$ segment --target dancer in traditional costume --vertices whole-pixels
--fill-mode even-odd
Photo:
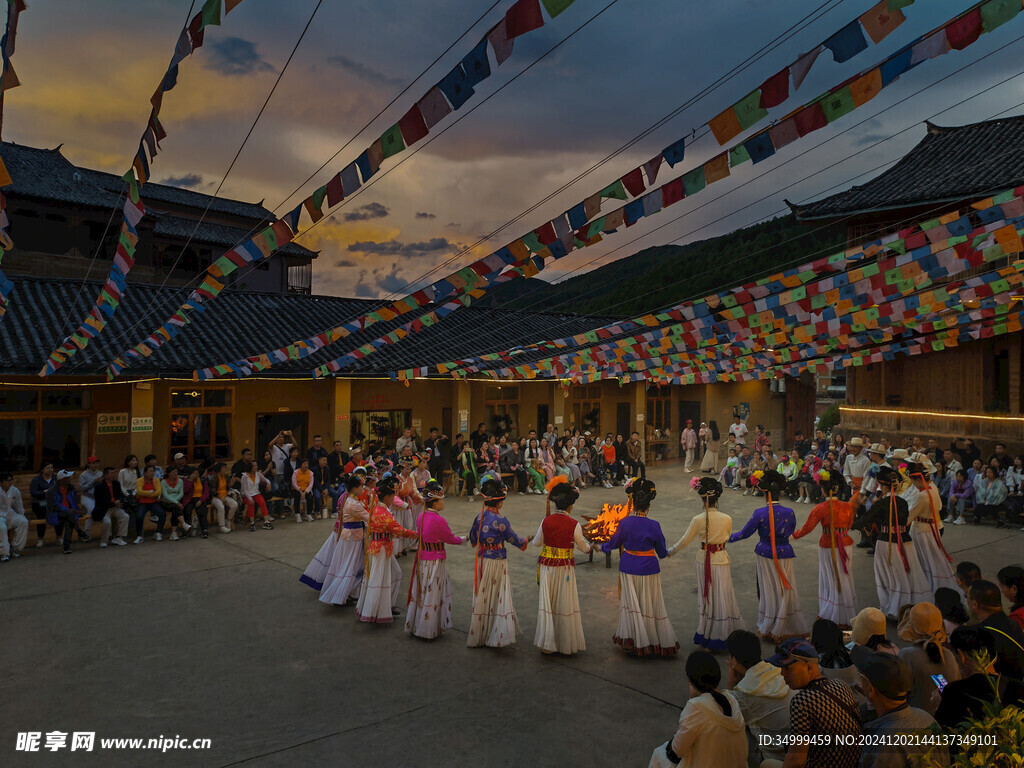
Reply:
[[[653,482],[642,476],[627,483],[630,512],[619,524],[612,538],[601,546],[605,554],[620,548],[619,571],[620,614],[618,627],[613,639],[627,654],[640,656],[672,656],[678,653],[679,643],[667,614],[661,585],[659,559],[668,556],[664,535],[658,522],[648,517],[649,508],[657,492]]]
[[[805,637],[809,632],[801,610],[794,575],[793,562],[795,555],[788,539],[795,529],[796,522],[794,510],[774,503],[786,487],[786,478],[777,471],[769,470],[762,473],[755,472],[756,488],[765,494],[767,505],[756,510],[742,530],[729,536],[729,543],[746,539],[756,531],[760,539],[755,548],[757,580],[759,595],[758,621],[757,628],[759,635],[775,643],[791,637]]]
[[[345,605],[358,600],[365,569],[365,528],[371,513],[377,504],[376,494],[365,485],[359,475],[353,474],[346,483],[346,493],[342,505],[340,517],[329,537],[335,544],[320,597],[322,603],[335,605]]]
[[[417,517],[416,526],[419,536],[419,547],[417,551],[409,589],[405,630],[415,636],[424,639],[434,639],[452,626],[452,592],[447,568],[445,544],[460,545],[466,540],[453,534],[448,523],[441,514],[445,507],[443,486],[437,480],[429,480],[420,492],[426,507]]]
[[[849,629],[853,618],[858,612],[852,572],[852,555],[853,541],[849,534],[854,516],[851,503],[838,500],[843,494],[845,483],[842,475],[837,472],[822,471],[813,476],[826,500],[813,508],[803,526],[792,535],[792,539],[799,539],[811,533],[820,522],[822,534],[819,540],[818,619],[829,619],[843,629]]]
[[[418,502],[414,497],[411,510],[413,522],[419,519],[419,515],[425,510],[425,498],[423,494],[426,485],[433,479],[428,468],[428,463],[430,456],[429,452],[425,452],[418,457],[415,470],[411,473],[416,489],[416,494],[419,498]]]
[[[909,509],[910,531],[914,540],[920,565],[929,583],[930,595],[943,586],[955,590],[957,586],[951,558],[943,546],[941,535],[943,524],[941,518],[942,502],[938,489],[930,480],[929,463],[915,463],[908,467],[909,476],[918,492],[915,506]]]
[[[405,528],[412,529],[415,523],[415,516],[423,507],[423,500],[417,489],[416,481],[411,474],[416,461],[411,457],[405,457],[401,460],[400,471],[396,479],[397,483],[396,499],[392,510],[396,520]],[[400,542],[395,542],[402,556],[406,555],[408,551],[414,549],[416,545],[416,538],[402,538]]]
[[[511,587],[507,569],[505,543],[509,543],[525,551],[529,542],[515,533],[509,522],[500,512],[508,490],[500,480],[490,478],[482,483],[480,490],[485,505],[473,523],[469,538],[476,549],[474,568],[474,595],[471,624],[467,643],[468,647],[502,647],[513,644],[521,630],[514,610]]]
[[[378,503],[369,518],[363,581],[356,609],[356,616],[361,622],[378,623],[391,623],[398,610],[402,573],[395,557],[393,539],[400,537],[416,537],[417,533],[400,525],[388,510],[395,497],[396,487],[394,479],[390,478],[381,482],[377,489]]]
[[[570,516],[580,492],[563,476],[557,476],[547,485],[548,493],[547,513],[533,541],[535,546],[544,546],[538,562],[539,605],[535,644],[545,653],[573,654],[586,649],[582,625],[575,570],[574,546],[587,554],[593,549],[583,534],[581,524]]]
[[[299,581],[318,591],[322,590],[325,581],[339,540],[339,530],[341,526],[341,520],[335,526],[333,531],[328,535],[324,543],[300,577]],[[353,489],[362,485],[362,478],[354,478]],[[340,503],[344,504],[351,492],[347,491],[341,498]],[[359,524],[360,534],[363,526]],[[348,480],[345,487],[348,489]]]
[[[699,621],[693,639],[694,644],[716,651],[726,650],[726,638],[734,631],[747,629],[736,600],[731,573],[730,558],[724,547],[732,532],[732,517],[718,510],[717,506],[723,491],[722,482],[711,477],[694,478],[689,483],[704,503],[704,511],[692,518],[686,532],[668,551],[669,557],[679,551],[696,539],[702,544],[696,555],[695,568],[697,580]]]
[[[911,534],[907,528],[908,508],[905,500],[897,494],[897,489],[902,483],[903,479],[898,471],[884,465],[877,472],[875,476],[883,495],[868,509],[862,509],[854,521],[854,527],[864,528],[874,533],[875,540],[874,571],[880,608],[890,619],[896,619],[902,606],[931,600],[928,582],[921,568]]]

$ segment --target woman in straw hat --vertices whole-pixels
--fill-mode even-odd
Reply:
[[[727,637],[735,630],[743,630],[747,628],[741,616],[734,592],[729,555],[724,548],[732,532],[732,517],[718,510],[718,503],[724,488],[718,480],[710,477],[692,478],[690,485],[702,500],[705,510],[693,517],[684,535],[667,551],[670,556],[696,539],[700,541],[700,550],[696,552],[695,569],[697,578],[699,622],[693,638],[694,644],[716,651],[725,650]]]
[[[729,536],[729,543],[746,539],[757,531],[760,540],[755,548],[759,605],[758,633],[774,643],[790,637],[805,637],[809,632],[800,607],[794,576],[793,561],[795,555],[788,539],[795,529],[796,519],[792,509],[774,503],[786,486],[786,479],[778,471],[768,470],[759,476],[755,473],[756,487],[765,494],[767,505],[756,510],[742,530]]]
[[[547,513],[541,524],[533,541],[534,545],[543,547],[538,563],[539,604],[535,644],[545,653],[558,653],[569,655],[586,649],[582,625],[575,570],[574,547],[587,554],[592,548],[583,533],[580,523],[570,516],[580,492],[563,476],[556,476],[548,485],[548,498]]]
[[[507,494],[507,488],[499,479],[489,478],[482,483],[480,490],[484,503],[483,509],[474,521],[468,538],[476,549],[474,568],[474,596],[470,629],[467,641],[469,647],[501,647],[513,644],[521,630],[515,613],[507,567],[505,546],[507,542],[525,551],[528,545],[527,540],[515,533],[507,519],[500,512]]]
[[[883,495],[868,508],[862,508],[853,523],[853,527],[867,529],[875,538],[874,572],[880,609],[890,618],[895,620],[902,606],[928,600],[928,583],[921,568],[910,532],[907,528],[908,508],[905,500],[897,494],[897,489],[902,483],[902,477],[897,471],[887,466],[881,466],[875,476]]]
[[[618,627],[613,639],[627,654],[640,656],[672,656],[678,653],[679,643],[667,615],[661,585],[659,559],[668,556],[665,539],[659,523],[648,517],[650,506],[657,493],[654,482],[642,476],[628,482],[626,488],[630,512],[619,524],[612,538],[602,545],[602,551],[608,553],[621,547],[619,567],[620,614]]]
[[[819,540],[819,605],[818,618],[827,619],[844,629],[849,629],[851,619],[857,614],[856,600],[852,570],[852,557],[853,539],[848,535],[853,522],[854,514],[850,503],[837,500],[842,496],[845,484],[842,476],[823,470],[814,477],[826,500],[815,506],[802,527],[792,535],[795,540],[811,533],[820,522],[822,534]]]
[[[448,523],[441,514],[445,507],[443,486],[437,480],[429,480],[419,493],[424,500],[425,508],[417,517],[416,524],[420,543],[417,551],[409,588],[407,614],[405,630],[415,636],[425,639],[434,639],[452,626],[451,608],[452,594],[446,560],[446,544],[461,545],[465,539],[453,534]]]

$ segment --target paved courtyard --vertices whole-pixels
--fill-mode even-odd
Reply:
[[[390,627],[358,624],[351,608],[325,606],[297,579],[332,527],[329,520],[302,525],[283,520],[273,532],[239,530],[224,536],[101,550],[94,544],[78,545],[68,558],[53,544],[0,567],[4,661],[0,675],[0,764],[7,766],[195,766],[396,765],[557,766],[577,761],[602,766],[645,766],[652,748],[670,736],[688,696],[682,661],[690,650],[697,609],[693,548],[662,562],[665,599],[682,647],[679,659],[628,659],[610,642],[617,623],[617,570],[608,570],[600,553],[589,564],[583,556],[577,570],[588,650],[574,658],[544,656],[532,644],[536,618],[536,550],[508,552],[515,602],[524,633],[515,647],[501,650],[465,648],[472,588],[472,549],[449,547],[449,566],[455,593],[454,630],[435,642],[420,641],[403,633],[404,612]],[[1023,533],[986,526],[950,527],[943,541],[956,560],[976,560],[989,578],[1004,564],[1022,561]],[[700,506],[680,465],[670,461],[649,471],[660,492],[652,510],[672,545]],[[18,731],[96,732],[95,751],[15,752]],[[729,547],[742,616],[753,629],[757,606],[753,561],[754,538]],[[101,751],[99,738],[211,738],[212,748],[202,751]],[[807,621],[817,614],[816,534],[797,542],[796,579]],[[544,513],[543,497],[511,496],[504,509],[519,534],[532,537]],[[876,605],[870,558],[857,549],[853,561],[860,605]],[[466,534],[480,504],[450,498],[446,513],[456,533]],[[622,488],[585,490],[575,513],[596,513],[604,502],[622,502]],[[741,526],[760,501],[729,490],[720,505]],[[407,588],[412,556],[400,559]],[[799,522],[812,507],[796,504]]]

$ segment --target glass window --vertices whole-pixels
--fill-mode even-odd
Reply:
[[[38,393],[36,390],[24,389],[16,389],[12,390],[0,390],[0,411],[7,412],[32,411],[37,410],[38,402]]]
[[[172,391],[171,396],[171,406],[174,408],[197,408],[202,406],[202,391],[190,390],[192,391]]]
[[[55,466],[79,470],[83,465],[89,443],[89,419],[80,417],[63,417],[61,418],[43,418],[42,423],[42,461],[54,461]]]
[[[232,389],[206,389],[203,394],[203,406],[209,408],[230,407],[232,404]]]
[[[0,421],[0,470],[14,472],[35,471],[39,468],[35,466],[35,419],[5,419]]]
[[[518,414],[519,408],[518,403],[494,403],[485,406],[485,420],[486,428],[492,433],[497,435],[506,434],[512,439],[518,439]]]
[[[64,391],[59,390],[55,391],[43,391],[42,410],[47,411],[69,411],[86,410],[90,408],[90,397],[88,392],[83,390],[76,390]]]
[[[171,440],[171,448],[186,449],[189,443],[188,427],[189,423],[189,416],[185,414],[172,414],[170,418]]]

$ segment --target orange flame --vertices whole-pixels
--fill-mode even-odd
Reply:
[[[627,516],[629,510],[627,505],[621,504],[612,505],[604,504],[601,513],[595,517],[583,516],[589,521],[583,527],[584,534],[590,541],[609,541],[615,533],[621,520]]]

